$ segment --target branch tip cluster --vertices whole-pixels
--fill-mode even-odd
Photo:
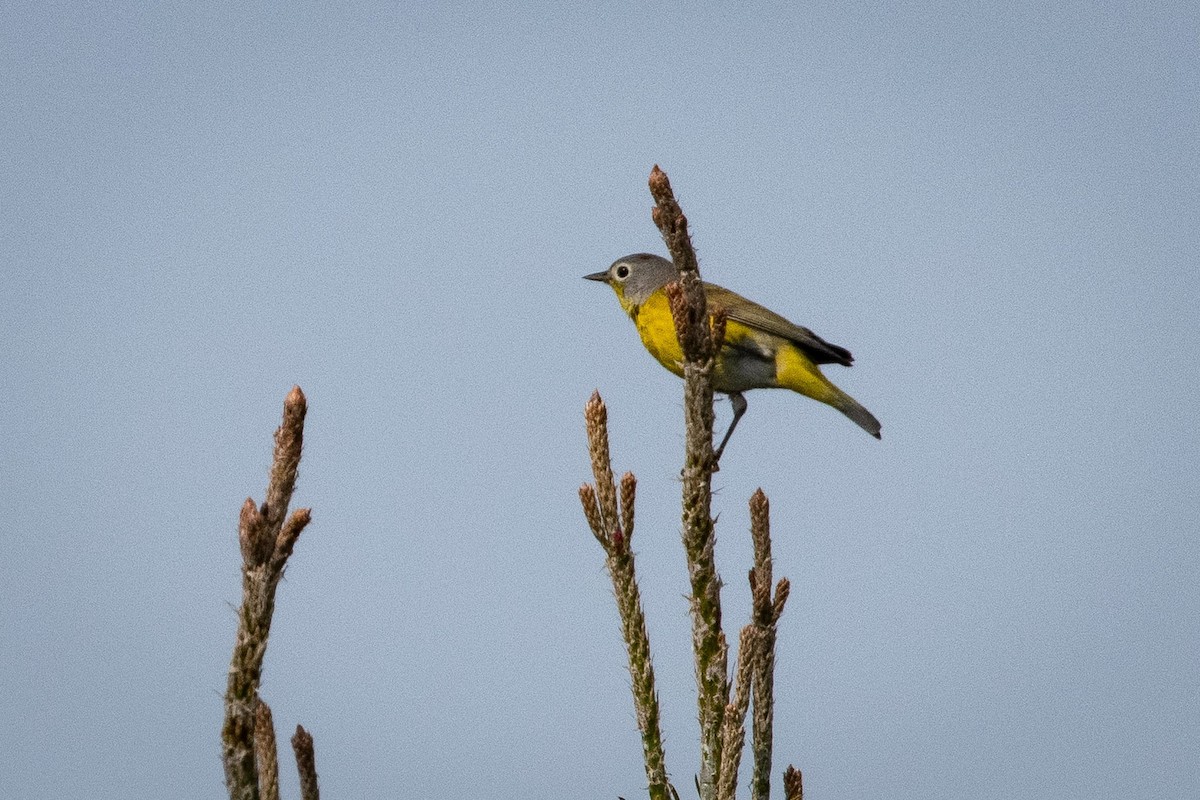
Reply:
[[[300,781],[300,792],[301,800],[319,800],[318,776],[316,770],[314,744],[313,738],[310,733],[298,724],[291,741],[297,764]]]
[[[784,773],[784,786],[785,800],[803,800],[802,775],[801,771],[789,765]]]
[[[242,559],[242,603],[238,614],[239,624],[228,676],[222,732],[223,758],[227,786],[232,800],[278,800],[278,763],[273,724],[269,707],[258,695],[263,663],[269,637],[277,588],[298,538],[311,520],[311,509],[301,508],[287,514],[296,483],[303,445],[303,429],[308,403],[299,386],[294,386],[285,400],[281,424],[274,434],[275,447],[264,502],[258,506],[248,497],[239,512],[238,535]]]
[[[607,426],[607,408],[596,391],[585,405],[585,423],[595,484],[582,484],[579,493],[585,517],[594,536],[606,553],[606,564],[612,583],[628,657],[635,711],[643,743],[643,750],[649,793],[652,800],[667,800],[675,794],[667,776],[660,721],[660,715],[648,635],[635,570],[635,558],[630,546],[635,521],[636,477],[627,471],[621,478],[619,492],[614,481],[610,457]]]

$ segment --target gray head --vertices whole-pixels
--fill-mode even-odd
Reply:
[[[588,279],[607,283],[613,288],[624,305],[641,305],[655,291],[670,282],[678,278],[678,271],[671,261],[654,254],[639,253],[617,259],[606,271],[583,276]]]

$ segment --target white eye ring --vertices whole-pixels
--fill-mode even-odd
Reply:
[[[616,268],[615,273],[616,277],[620,280],[624,280],[629,276],[630,272],[630,268],[625,264],[621,264]]]

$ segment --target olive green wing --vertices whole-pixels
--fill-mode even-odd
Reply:
[[[794,324],[781,316],[725,288],[705,282],[706,298],[710,312],[715,305],[724,309],[728,318],[793,342],[816,364],[836,363],[849,366],[853,363],[853,355],[844,348],[827,342],[808,329]]]

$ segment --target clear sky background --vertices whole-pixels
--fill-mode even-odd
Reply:
[[[297,383],[311,400],[297,503],[315,508],[281,588],[262,689],[284,736],[299,722],[312,731],[327,797],[639,797],[645,783],[614,601],[575,492],[589,476],[581,409],[595,387],[609,404],[615,466],[639,476],[638,562],[664,707],[668,768],[685,798],[697,765],[695,710],[678,502],[683,435],[680,382],[648,358],[608,289],[579,279],[631,251],[666,252],[651,221],[647,174],[660,163],[690,219],[703,273],[853,350],[857,366],[827,372],[884,422],[879,443],[832,410],[786,392],[757,392],[717,474],[718,550],[730,627],[747,617],[748,497],[760,485],[771,498],[777,572],[794,582],[779,641],[775,762],[802,767],[810,798],[1200,797],[1200,402],[1200,19],[1194,3],[818,4],[414,4],[8,3],[0,15],[0,660],[2,793],[12,797],[221,797],[220,706],[240,593],[236,516],[248,493],[260,500],[283,397]],[[285,793],[297,785],[286,756]]]

